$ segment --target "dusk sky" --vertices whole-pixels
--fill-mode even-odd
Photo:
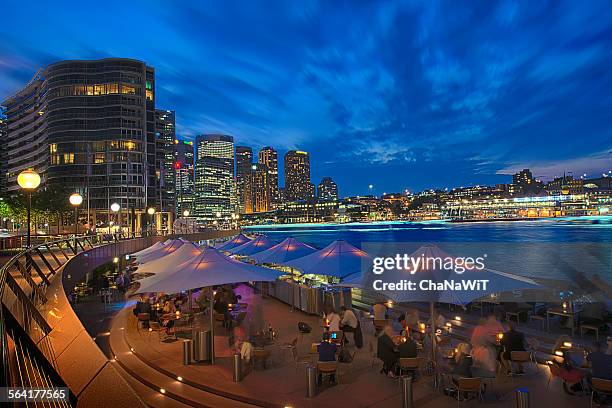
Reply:
[[[612,169],[612,8],[609,1],[458,2],[450,1],[340,2],[180,1],[37,2],[8,0],[2,3],[0,31],[0,101],[15,92],[29,80],[37,69],[58,60],[124,57],[144,60],[156,69],[157,108],[176,110],[179,137],[193,138],[196,134],[223,132],[234,136],[237,144],[276,147],[282,157],[287,149],[297,148],[311,152],[312,180],[316,185],[324,175],[334,177],[343,196],[368,193],[368,184],[375,185],[374,193],[508,182],[510,174],[526,166],[545,180],[565,172],[595,176]]]

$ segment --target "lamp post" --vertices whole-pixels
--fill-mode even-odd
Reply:
[[[183,217],[189,217],[190,213],[189,210],[184,210],[183,213]]]
[[[121,208],[119,204],[115,202],[116,203],[111,204],[110,208],[111,210],[115,215],[115,224],[118,228],[120,225],[119,218],[117,213],[119,212]]]
[[[69,198],[69,200],[70,204],[74,207],[75,217],[75,236],[74,240],[75,250],[75,255],[78,251],[77,247],[78,225],[78,208],[81,204],[83,200],[83,197],[78,193],[73,193]]]
[[[22,189],[26,191],[28,197],[27,216],[27,237],[26,246],[29,248],[31,245],[31,231],[30,233],[31,225],[31,197],[32,193],[40,184],[40,178],[39,174],[32,169],[28,169],[23,171],[18,175],[17,180],[18,184]]]
[[[150,207],[147,209],[147,213],[149,216],[149,220],[151,232],[152,232],[153,215],[157,212],[156,211],[154,207]]]

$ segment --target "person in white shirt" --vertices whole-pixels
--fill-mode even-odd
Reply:
[[[327,306],[325,309],[325,319],[329,320],[329,325],[328,330],[331,332],[336,331],[340,331],[340,316],[335,312],[331,306]]]
[[[341,309],[342,310],[341,329],[344,331],[353,331],[357,328],[358,320],[355,314],[352,309],[345,307],[347,306],[342,306]]]

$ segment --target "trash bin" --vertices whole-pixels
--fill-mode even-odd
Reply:
[[[193,361],[209,361],[211,356],[210,330],[204,331],[195,331],[193,334]]]
[[[313,398],[316,396],[317,390],[317,371],[316,366],[315,366],[311,364],[307,366],[307,397],[309,398]]]
[[[234,382],[240,382],[242,378],[242,363],[241,356],[238,352],[233,355],[233,378]]]
[[[515,393],[516,395],[516,399],[517,403],[516,404],[517,408],[529,408],[529,393],[527,388],[518,388]]]
[[[193,343],[191,339],[186,339],[184,340],[183,341],[183,364],[186,365],[190,365],[192,361],[192,352],[193,348],[192,343]]]
[[[401,376],[402,394],[402,408],[413,408],[414,404],[413,399],[413,391],[412,387],[413,379],[412,375]]]

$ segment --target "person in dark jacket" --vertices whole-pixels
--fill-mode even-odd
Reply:
[[[417,358],[417,345],[415,341],[410,337],[406,337],[404,341],[398,346],[399,352],[399,358]]]
[[[317,346],[318,356],[318,361],[323,362],[336,361],[337,345],[331,341],[330,334],[329,332],[324,332],[323,335],[322,342]],[[329,377],[330,384],[335,384],[335,374],[331,374]],[[318,384],[321,385],[322,383],[322,374],[318,374]]]
[[[508,324],[509,330],[503,334],[503,336],[500,342],[504,349],[502,354],[502,358],[505,362],[508,369],[510,369],[511,351],[525,351],[525,337],[523,333],[516,330],[515,324],[513,321],[509,321]],[[518,363],[518,374],[522,374],[524,372],[522,363]]]
[[[383,367],[381,373],[387,374],[390,377],[395,377],[394,371],[397,365],[399,358],[399,353],[396,349],[393,339],[394,334],[391,326],[386,325],[378,337],[377,346],[377,357],[383,361]]]

